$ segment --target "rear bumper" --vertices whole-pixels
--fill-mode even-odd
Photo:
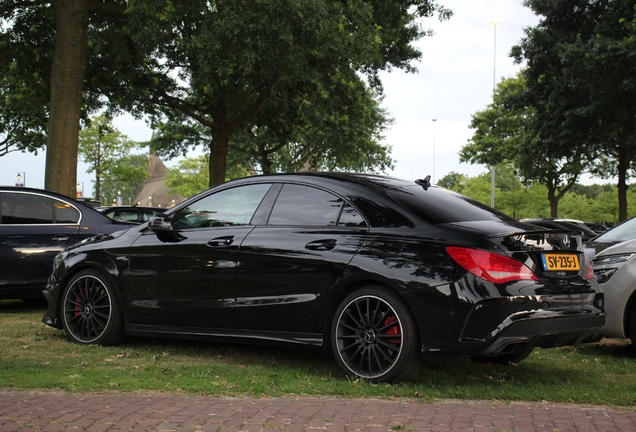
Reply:
[[[520,352],[530,348],[546,348],[572,345],[580,343],[589,343],[599,341],[603,336],[602,326],[605,320],[605,313],[594,315],[567,317],[519,320],[510,324],[484,349],[476,354],[482,356],[493,356]]]
[[[439,346],[422,343],[422,355],[431,360],[439,360],[480,356],[495,356],[520,352],[533,348],[547,348],[599,341],[604,335],[602,328],[605,321],[605,312],[599,309],[593,308],[577,310],[540,310],[517,312],[507,317],[496,327],[485,334],[483,323],[480,327],[474,319],[471,324],[466,326],[458,339],[445,345]]]

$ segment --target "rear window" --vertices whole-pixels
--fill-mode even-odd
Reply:
[[[514,219],[481,203],[459,194],[442,188],[431,187],[426,190],[420,186],[415,185],[396,189],[389,190],[389,194],[398,202],[428,223],[434,224],[490,220],[501,220],[510,221]]]

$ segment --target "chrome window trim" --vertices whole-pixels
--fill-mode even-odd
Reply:
[[[61,223],[39,224],[6,224],[0,223],[0,226],[70,226],[68,225],[76,226],[80,226],[83,218],[83,214],[81,210],[74,204],[63,199],[59,197],[35,192],[27,191],[5,190],[0,190],[0,194],[12,194],[14,193],[19,194],[39,196],[55,200],[61,201],[69,205],[75,209],[79,214],[79,220],[74,223]]]

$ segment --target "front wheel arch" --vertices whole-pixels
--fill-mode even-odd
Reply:
[[[62,325],[69,339],[80,344],[117,345],[125,340],[124,327],[124,319],[114,284],[107,273],[92,267],[87,267],[75,273],[64,285],[58,306]]]
[[[624,310],[623,319],[623,331],[626,338],[631,339],[636,339],[636,289],[630,296],[627,302]]]

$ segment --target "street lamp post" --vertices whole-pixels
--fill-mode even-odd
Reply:
[[[432,181],[433,185],[435,182],[435,127],[437,119],[432,119],[433,123],[433,164]]]
[[[26,176],[25,172],[19,172],[16,177],[16,186],[19,187],[25,187],[26,185]]]
[[[493,18],[490,22],[494,27],[494,39],[493,62],[493,88],[492,92],[493,104],[494,102],[495,91],[496,85],[496,33],[497,25],[500,24],[500,20],[497,18]],[[491,207],[494,208],[495,206],[495,166],[491,164]]]
[[[76,188],[76,198],[84,198],[84,182],[79,183],[78,181]]]

